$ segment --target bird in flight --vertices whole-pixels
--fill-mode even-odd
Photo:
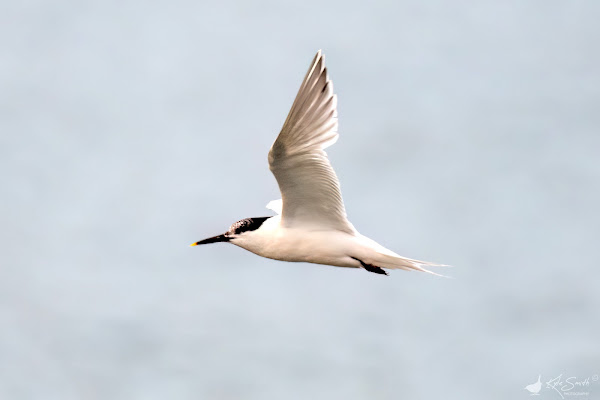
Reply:
[[[442,265],[402,257],[359,233],[348,220],[342,198],[339,181],[324,150],[338,140],[337,100],[324,63],[324,57],[319,49],[312,62],[282,128],[268,155],[269,166],[278,183],[282,199],[271,201],[266,207],[276,212],[276,216],[248,218],[234,223],[225,233],[196,242],[191,246],[220,242],[228,242],[266,258],[294,262],[306,262],[340,267],[361,268],[370,272],[387,275],[386,269],[416,270],[435,274],[424,267]]]

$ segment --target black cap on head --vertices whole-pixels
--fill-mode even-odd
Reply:
[[[228,234],[240,234],[244,232],[257,230],[269,217],[254,217],[252,218],[247,218],[236,222],[236,223],[232,224],[229,230]]]
[[[235,235],[239,235],[245,232],[257,230],[267,219],[272,217],[256,217],[252,218],[247,218],[236,222],[232,224],[228,231],[224,234],[205,239],[192,244],[191,246],[221,242],[228,242],[235,238]]]

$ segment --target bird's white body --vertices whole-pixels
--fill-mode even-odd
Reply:
[[[366,264],[388,268],[412,269],[421,270],[419,264],[429,264],[424,262],[401,257],[370,239],[357,232],[349,233],[336,230],[311,230],[299,228],[288,228],[282,225],[281,217],[277,215],[268,219],[256,230],[248,234],[244,234],[232,239],[231,243],[260,256],[277,260],[293,262],[304,262],[342,267],[357,268],[363,267],[360,261]]]
[[[269,219],[258,229],[247,235],[242,235],[230,242],[260,256],[277,260],[296,262],[306,262],[345,267],[360,266],[360,263],[348,257],[349,251],[353,251],[355,237],[344,232],[327,230],[310,230],[295,228],[288,228],[281,225],[281,217],[277,215]]]
[[[309,262],[339,266],[343,266],[343,259],[346,254],[346,241],[352,237],[344,232],[326,230],[320,231],[311,231],[295,228],[287,228],[281,224],[281,217],[278,215],[268,219],[256,230],[249,234],[244,234],[230,241],[234,244],[260,256],[273,259],[294,262]]]
[[[337,98],[333,91],[333,86],[327,75],[323,57],[319,51],[312,62],[281,131],[269,152],[269,166],[277,181],[283,198],[271,202],[266,206],[279,214],[272,217],[251,218],[235,222],[225,234],[197,242],[193,245],[220,242],[229,242],[263,257],[284,261],[303,262],[353,268],[363,268],[371,272],[386,274],[382,268],[416,270],[428,272],[423,266],[439,265],[402,257],[360,234],[347,219],[338,179],[324,150],[337,141]]]

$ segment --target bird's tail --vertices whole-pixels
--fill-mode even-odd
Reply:
[[[428,267],[448,267],[448,265],[434,263],[403,257],[388,249],[369,238],[359,234],[357,238],[359,242],[361,251],[354,257],[368,264],[387,269],[398,269],[424,272],[439,276],[445,276],[429,270]]]
[[[439,276],[445,276],[432,271],[426,268],[433,267],[447,267],[447,265],[434,263],[426,261],[415,260],[408,258],[379,253],[378,259],[374,264],[382,268],[393,269],[402,269],[406,271],[420,271]]]
[[[381,252],[377,252],[374,256],[373,264],[386,269],[394,269],[411,270],[429,273],[438,276],[445,276],[427,269],[429,267],[447,267],[447,265],[440,264],[418,260],[402,257],[394,253],[388,254]]]

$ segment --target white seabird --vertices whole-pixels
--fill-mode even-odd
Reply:
[[[325,68],[323,55],[319,49],[310,66],[280,133],[268,153],[269,166],[277,181],[283,199],[271,201],[266,207],[279,214],[271,217],[247,218],[234,223],[226,233],[196,242],[191,246],[219,242],[229,242],[263,257],[290,262],[305,262],[342,267],[361,268],[374,273],[387,275],[384,269],[414,270],[432,273],[423,267],[442,265],[402,257],[359,233],[348,220],[341,194],[339,181],[324,150],[338,140],[337,99]]]

